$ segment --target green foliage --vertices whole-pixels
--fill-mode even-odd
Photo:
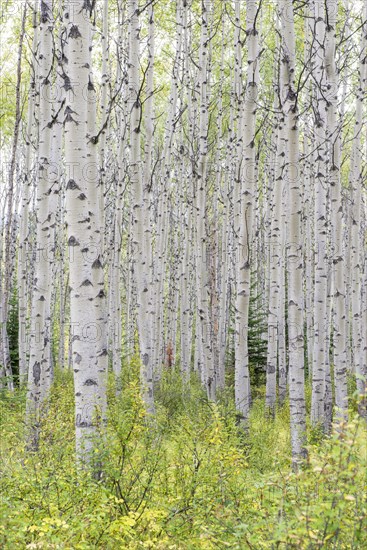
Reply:
[[[2,419],[1,508],[0,546],[5,549],[21,548],[68,549],[212,549],[216,548],[345,549],[365,548],[367,544],[366,468],[367,462],[365,426],[355,417],[341,430],[309,447],[309,460],[302,471],[293,474],[290,467],[289,412],[287,405],[280,409],[274,420],[266,417],[262,398],[255,400],[251,413],[249,434],[245,436],[237,431],[233,401],[223,394],[218,404],[209,403],[199,384],[193,379],[189,390],[174,371],[166,372],[157,393],[157,414],[154,420],[146,417],[139,394],[138,361],[125,368],[122,394],[117,398],[113,381],[109,387],[109,414],[107,430],[96,446],[96,461],[104,464],[102,480],[96,482],[87,471],[78,471],[75,465],[72,377],[69,373],[58,374],[43,422],[39,453],[32,454],[25,451],[24,393],[3,394],[0,401],[0,414]]]
[[[9,302],[9,313],[7,325],[7,330],[9,341],[9,346],[12,369],[13,374],[17,377],[19,373],[19,356],[18,329],[19,325],[18,312],[18,297],[17,286],[18,285],[14,284],[12,290]]]
[[[267,342],[264,338],[264,334],[267,334],[267,318],[266,313],[263,309],[260,295],[255,293],[256,289],[256,284],[252,282],[251,289],[248,325],[248,342],[249,364],[251,382],[251,386],[259,387],[265,383],[266,364],[267,356]],[[234,376],[235,354],[233,339],[235,320],[234,306],[232,306],[230,311],[231,317],[231,327],[229,330],[229,337],[231,345],[229,349],[228,357],[227,372],[229,369],[229,385],[233,386]]]

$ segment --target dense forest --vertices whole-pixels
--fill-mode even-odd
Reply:
[[[0,547],[6,549],[290,549],[366,549],[367,541],[367,0],[1,0],[0,225],[0,390],[1,443],[0,476]]]

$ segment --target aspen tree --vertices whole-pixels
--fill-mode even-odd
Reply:
[[[51,292],[51,284],[50,257],[52,253],[49,249],[54,220],[54,213],[50,208],[50,196],[53,191],[53,183],[50,171],[51,161],[52,97],[52,79],[51,74],[53,63],[53,24],[52,1],[48,0],[41,3],[39,31],[39,78],[40,94],[37,189],[36,210],[36,249],[37,253],[34,276],[34,285],[32,294],[29,363],[27,397],[27,417],[31,427],[30,448],[37,448],[39,435],[38,431],[41,409],[51,386],[52,378],[52,367],[50,361],[50,335],[48,330],[50,310]]]
[[[305,300],[306,332],[307,348],[306,352],[308,372],[308,377],[312,380],[313,353],[314,343],[314,298],[313,294],[314,286],[314,231],[313,231],[315,215],[314,216],[315,209],[313,159],[315,153],[311,136],[311,128],[313,120],[312,114],[308,114],[305,121],[303,132],[303,160],[302,164],[303,170],[303,232],[305,245],[304,256]],[[312,17],[310,7],[306,5],[304,14],[305,26],[304,68],[309,67],[314,53],[313,43],[315,28],[318,22]],[[305,92],[304,103],[308,106],[312,100],[312,81],[309,79],[305,86]]]
[[[208,146],[207,138],[208,130],[208,93],[209,19],[212,3],[202,0],[201,5],[201,28],[199,62],[199,76],[200,104],[199,127],[198,162],[196,173],[196,265],[197,272],[196,276],[198,308],[197,313],[197,322],[200,326],[201,343],[200,342],[203,361],[201,374],[209,399],[215,399],[215,374],[213,370],[212,352],[210,334],[209,303],[209,280],[207,266],[207,234],[205,221],[206,217],[206,209]]]
[[[335,403],[338,410],[338,416],[345,419],[347,415],[348,404],[347,385],[346,345],[347,339],[345,313],[345,297],[346,293],[345,280],[345,260],[343,238],[343,216],[342,191],[340,170],[341,140],[337,117],[337,95],[338,85],[336,64],[335,60],[336,52],[336,23],[338,2],[326,0],[327,25],[326,30],[325,61],[325,67],[328,80],[329,96],[328,123],[328,142],[330,151],[329,176],[331,203],[331,233],[333,253],[333,305],[335,311],[333,337],[334,361]]]
[[[121,286],[122,236],[123,232],[124,186],[126,175],[126,165],[125,154],[127,138],[127,120],[126,105],[124,100],[121,110],[117,115],[119,122],[119,144],[117,150],[117,177],[115,193],[116,195],[116,203],[114,215],[113,250],[111,262],[110,285],[109,289],[112,318],[110,322],[110,329],[112,333],[112,368],[114,373],[117,378],[117,389],[120,390],[120,382],[122,358],[122,305]],[[122,48],[126,39],[126,33],[123,33],[125,12],[125,8],[119,15],[118,26],[119,24],[119,34],[117,48],[118,63],[116,81],[116,93],[120,88],[126,97],[126,90],[124,84],[124,77],[125,69],[121,55]]]
[[[156,312],[154,324],[154,340],[155,344],[154,361],[154,368],[156,377],[159,378],[165,355],[164,344],[164,308],[165,300],[164,289],[166,270],[166,255],[168,243],[168,197],[171,172],[172,168],[171,163],[173,143],[176,132],[175,120],[177,112],[179,76],[178,69],[178,62],[180,58],[183,38],[183,10],[177,4],[176,15],[176,38],[175,57],[172,69],[172,76],[168,104],[168,110],[164,133],[164,139],[162,157],[161,161],[162,165],[162,172],[157,183],[159,196],[158,201],[158,214],[156,242],[156,260],[154,280],[153,297],[152,301],[153,307]]]
[[[327,109],[325,94],[327,89],[324,54],[325,48],[325,35],[326,29],[324,3],[320,0],[314,0],[314,11],[312,20],[315,46],[315,62],[313,70],[315,81],[315,138],[317,150],[315,182],[315,251],[314,318],[312,381],[312,398],[311,417],[313,424],[321,421],[324,409],[325,369],[326,355],[329,350],[325,348],[327,340],[326,338],[328,317],[327,312],[327,273],[328,269],[327,248],[327,186],[326,143]]]
[[[278,360],[278,344],[282,330],[281,325],[283,321],[282,300],[282,293],[281,289],[284,284],[284,272],[282,268],[284,265],[282,239],[283,228],[282,227],[282,199],[283,191],[282,166],[280,161],[284,155],[284,124],[279,117],[278,126],[278,133],[276,143],[276,161],[273,174],[274,180],[274,205],[271,212],[270,247],[269,253],[270,257],[269,304],[268,327],[268,341],[267,364],[266,389],[266,404],[273,413],[276,401],[276,381],[277,363],[281,364],[280,357]]]
[[[184,250],[182,254],[181,279],[181,296],[180,319],[181,337],[180,357],[181,371],[185,382],[188,381],[190,375],[191,359],[191,343],[192,329],[191,325],[192,313],[190,295],[191,282],[190,271],[190,259],[194,250],[190,239],[192,234],[193,226],[193,194],[192,183],[189,176],[190,172],[187,156],[188,148],[184,143],[184,135],[182,130],[181,135],[181,140],[183,184],[185,203],[183,207],[182,220],[183,225],[182,232],[184,239]],[[192,101],[190,89],[189,55],[190,45],[190,39],[188,27],[189,23],[188,18],[188,3],[184,1],[183,6],[182,22],[183,28],[182,76],[184,87],[184,93],[188,95],[186,99],[187,103],[188,119],[189,125],[192,115]]]
[[[12,234],[14,227],[13,211],[14,207],[16,166],[18,144],[21,122],[21,87],[22,65],[22,55],[25,32],[25,26],[28,6],[24,5],[22,10],[21,23],[17,52],[16,88],[15,89],[15,110],[13,134],[10,157],[9,170],[7,176],[6,217],[4,215],[5,231],[4,240],[5,240],[4,263],[4,283],[2,289],[0,315],[0,385],[3,385],[3,379],[5,376],[7,389],[13,392],[14,386],[7,328],[9,308],[9,302],[12,286],[12,273],[14,265],[12,254]]]
[[[68,0],[65,15],[65,22],[68,44],[68,62],[65,68],[64,83],[67,93],[64,114],[66,181],[66,220],[68,237],[71,333],[72,351],[72,365],[74,373],[76,446],[78,457],[83,461],[89,461],[98,424],[104,421],[106,401],[105,373],[100,364],[100,359],[105,358],[107,353],[103,336],[104,321],[101,317],[100,302],[104,302],[104,290],[98,283],[101,278],[96,272],[103,274],[102,262],[94,241],[98,204],[95,198],[96,179],[93,173],[95,166],[89,164],[88,123],[88,91],[90,71],[90,7],[82,0]],[[92,168],[92,176],[87,173]]]
[[[27,286],[27,269],[30,249],[29,244],[29,207],[31,192],[33,166],[34,160],[33,155],[34,141],[37,136],[36,109],[36,97],[38,93],[38,85],[37,78],[38,64],[34,58],[31,64],[31,77],[30,90],[28,104],[28,111],[25,144],[26,149],[25,156],[24,181],[22,196],[21,212],[19,234],[18,257],[18,287],[19,315],[18,319],[19,327],[18,339],[19,343],[19,381],[21,386],[26,382],[28,373],[27,356],[27,345],[26,330],[28,305]],[[38,4],[37,0],[35,0],[33,8],[32,21],[33,32],[32,49],[32,55],[34,56],[38,46],[38,26],[37,24]]]
[[[351,158],[350,175],[349,174],[352,201],[351,216],[350,239],[351,281],[351,333],[354,370],[357,378],[357,387],[359,395],[365,395],[366,391],[367,369],[366,351],[363,344],[366,339],[364,332],[366,328],[363,317],[363,295],[366,301],[365,289],[363,283],[362,274],[367,275],[363,268],[364,263],[363,252],[363,215],[364,203],[362,190],[363,186],[362,162],[363,108],[363,92],[366,88],[367,80],[367,7],[362,28],[362,39],[359,68],[359,80],[356,95],[356,109]],[[366,400],[361,401],[360,413],[367,418]]]
[[[129,51],[129,87],[131,103],[130,134],[130,146],[131,150],[130,165],[130,177],[133,194],[133,238],[134,272],[137,290],[137,319],[141,365],[141,379],[143,399],[148,413],[154,413],[153,378],[153,360],[150,333],[150,322],[148,310],[150,281],[149,280],[149,267],[147,263],[147,249],[149,244],[144,225],[144,195],[140,146],[142,98],[140,96],[139,57],[140,29],[139,12],[137,0],[131,0],[129,16],[131,25]]]
[[[248,47],[247,74],[244,103],[241,123],[243,127],[243,154],[240,195],[240,222],[237,251],[236,280],[236,302],[235,306],[236,312],[235,341],[235,396],[236,406],[241,424],[245,426],[248,420],[250,401],[250,385],[248,347],[248,329],[250,293],[251,260],[250,253],[252,240],[253,214],[255,195],[255,139],[256,117],[256,97],[259,85],[259,32],[256,25],[260,6],[257,2],[248,1],[246,5],[246,31]]]
[[[146,94],[144,120],[145,135],[144,154],[143,187],[144,196],[143,201],[143,218],[145,221],[144,236],[146,244],[145,252],[146,254],[146,264],[148,284],[147,309],[146,314],[148,318],[149,326],[149,332],[148,336],[151,341],[150,346],[152,350],[152,363],[154,343],[152,340],[153,336],[153,317],[155,309],[153,305],[153,264],[152,220],[151,207],[153,182],[154,176],[152,175],[153,169],[154,126],[154,74],[155,52],[155,32],[154,7],[153,3],[148,7],[147,15],[148,19],[148,34],[147,45],[148,51],[147,55],[146,84]]]
[[[299,176],[299,141],[297,95],[297,91],[295,79],[295,49],[294,10],[293,5],[285,0],[280,0],[282,39],[281,60],[284,70],[284,84],[282,91],[283,110],[286,122],[286,145],[287,165],[286,176],[288,185],[289,209],[288,213],[289,221],[287,265],[288,273],[288,323],[289,389],[292,452],[293,462],[295,467],[306,453],[304,447],[306,426],[305,421],[304,367],[303,312],[302,271],[301,212],[301,196]]]
[[[61,21],[59,27],[54,30],[54,43],[59,45],[54,53],[54,65],[56,65],[56,75],[53,80],[51,91],[52,97],[51,145],[50,164],[48,170],[48,178],[50,182],[50,187],[48,201],[50,231],[48,233],[47,252],[48,256],[50,280],[50,300],[46,307],[47,337],[50,343],[49,349],[50,363],[50,377],[48,385],[52,383],[54,374],[53,341],[54,326],[56,322],[55,316],[56,310],[56,298],[58,274],[63,278],[64,264],[61,264],[60,274],[56,256],[57,250],[64,247],[63,206],[63,184],[64,176],[62,166],[63,133],[62,112],[65,102],[65,93],[62,76],[64,28]],[[63,345],[63,335],[60,329],[60,345]]]

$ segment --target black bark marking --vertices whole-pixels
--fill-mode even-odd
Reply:
[[[41,1],[41,22],[44,24],[50,21],[49,8],[47,4],[42,0]]]
[[[80,188],[73,179],[70,179],[67,184],[66,189],[69,190],[76,190],[76,189],[80,190]]]
[[[96,381],[92,379],[87,379],[84,383],[85,386],[90,386],[94,385],[96,386],[98,385]]]
[[[38,385],[40,381],[41,369],[40,363],[38,361],[34,364],[33,369],[33,374],[34,382],[37,386]]]
[[[71,236],[68,241],[68,245],[71,246],[79,246],[80,244],[74,236]]]
[[[93,426],[92,422],[89,422],[85,420],[82,420],[82,418],[81,414],[77,414],[76,419],[76,426],[79,427],[89,427]]]
[[[72,90],[72,87],[70,77],[64,73],[61,76],[64,82],[64,84],[62,87],[66,90],[64,91],[68,91]],[[66,109],[71,109],[68,107],[66,107]],[[64,62],[65,64],[65,61]],[[67,64],[67,61],[66,62]]]
[[[77,26],[76,25],[72,25],[69,34],[69,38],[71,38],[76,39],[81,37],[81,34]]]
[[[93,262],[92,267],[93,269],[102,268],[102,264],[99,257]]]

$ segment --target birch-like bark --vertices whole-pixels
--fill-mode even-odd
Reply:
[[[144,226],[144,198],[141,153],[140,147],[142,98],[140,96],[139,56],[140,34],[139,9],[137,0],[131,0],[130,5],[130,11],[129,15],[131,28],[130,33],[129,56],[129,87],[131,102],[130,135],[130,146],[131,150],[130,163],[130,177],[133,193],[133,224],[134,272],[137,290],[137,319],[141,365],[141,386],[143,399],[148,413],[154,414],[153,375],[153,359],[151,347],[149,309],[149,268],[147,261],[149,241]]]
[[[90,166],[88,140],[89,133],[88,120],[88,97],[90,70],[90,15],[89,6],[82,0],[68,0],[65,21],[68,43],[68,63],[66,67],[67,73],[64,80],[67,94],[64,113],[66,176],[66,220],[68,236],[69,258],[70,313],[71,320],[72,364],[74,373],[76,448],[79,459],[83,462],[90,459],[98,427],[105,417],[106,397],[105,373],[100,363],[107,355],[103,334],[104,326],[103,312],[101,306],[105,297],[103,288],[100,284],[103,277],[103,268],[99,250],[95,245],[95,234],[98,204],[95,198],[95,189],[98,179],[89,175],[88,170],[92,169],[92,175],[95,165]]]
[[[340,128],[338,124],[338,79],[335,59],[336,53],[336,28],[338,3],[333,0],[326,0],[326,12],[327,18],[325,56],[325,67],[328,80],[329,96],[328,121],[328,143],[330,151],[329,174],[329,180],[331,199],[331,242],[333,254],[333,306],[335,311],[333,336],[335,399],[335,405],[337,409],[337,417],[341,420],[347,418],[348,403],[347,382],[347,336],[346,331],[345,308],[346,287],[345,282],[345,255],[343,239],[343,206],[340,167],[341,145]]]
[[[4,282],[1,299],[2,300],[0,322],[0,385],[3,381],[2,378],[6,377],[6,385],[9,391],[14,391],[14,385],[10,355],[7,327],[9,307],[9,302],[12,285],[12,279],[13,263],[11,251],[12,243],[14,196],[17,154],[19,135],[22,114],[21,111],[21,86],[22,64],[22,56],[27,10],[26,4],[22,11],[21,27],[19,37],[17,57],[16,85],[15,94],[15,109],[14,126],[8,177],[7,186],[7,202],[5,232],[4,275]]]
[[[27,399],[27,417],[31,430],[29,444],[30,448],[37,448],[39,435],[39,423],[43,405],[51,386],[52,376],[50,357],[50,336],[48,332],[48,318],[51,306],[51,285],[50,254],[49,245],[51,237],[54,213],[50,209],[50,195],[52,191],[52,177],[50,177],[51,155],[52,99],[52,79],[51,74],[53,62],[53,24],[52,1],[48,0],[41,3],[39,35],[40,42],[39,51],[39,73],[40,91],[38,161],[36,213],[36,259],[33,286],[31,309],[31,321]]]
[[[246,5],[246,31],[248,47],[247,78],[244,103],[241,123],[244,141],[243,148],[243,159],[241,164],[240,191],[240,222],[237,251],[236,275],[235,332],[235,400],[240,424],[246,427],[248,419],[250,403],[250,389],[248,343],[248,328],[250,297],[251,259],[250,255],[252,239],[253,213],[255,196],[255,141],[256,119],[256,100],[259,84],[259,32],[256,26],[258,12],[260,5],[256,2],[248,1]]]
[[[279,340],[281,337],[283,319],[282,294],[282,288],[284,284],[284,271],[282,268],[284,264],[282,240],[282,235],[285,229],[282,225],[283,220],[282,211],[283,180],[282,175],[283,167],[281,162],[284,156],[284,118],[279,117],[277,126],[278,132],[276,146],[276,163],[273,171],[274,183],[274,194],[270,232],[270,261],[269,292],[268,335],[267,367],[266,376],[266,405],[273,414],[276,402],[276,376],[278,360],[278,354]],[[281,364],[279,357],[279,365]]]
[[[324,408],[325,372],[326,368],[325,364],[328,351],[325,347],[327,340],[326,336],[328,328],[327,301],[327,273],[328,269],[327,248],[327,179],[326,148],[327,104],[325,95],[327,89],[324,52],[325,48],[325,33],[326,29],[324,3],[320,0],[315,0],[313,17],[315,50],[315,65],[313,69],[315,81],[315,135],[316,149],[315,200],[315,267],[314,300],[314,341],[312,375],[312,396],[311,419],[314,424],[320,422],[323,416]]]
[[[201,377],[207,392],[208,398],[214,401],[216,392],[214,367],[212,355],[209,307],[209,277],[207,263],[207,249],[208,245],[207,238],[206,215],[207,182],[208,158],[208,83],[209,61],[209,22],[211,2],[201,1],[201,27],[199,61],[199,80],[198,85],[200,100],[198,159],[196,175],[196,261],[197,309],[197,322],[200,326],[199,330],[201,338],[198,343],[201,348],[199,355],[203,358]]]
[[[159,179],[158,188],[158,216],[156,242],[156,260],[154,268],[154,282],[152,303],[156,314],[154,317],[154,340],[155,344],[154,357],[154,372],[157,379],[160,377],[161,368],[165,361],[164,336],[164,314],[165,294],[164,292],[165,284],[168,238],[168,205],[169,201],[168,198],[170,183],[171,172],[172,168],[171,163],[173,143],[176,131],[175,121],[177,113],[179,76],[178,69],[178,60],[180,60],[183,37],[183,11],[179,5],[177,5],[176,14],[176,37],[175,58],[172,70],[172,77],[170,89],[168,112],[164,132],[164,139],[162,159],[162,174]]]
[[[293,7],[285,0],[280,0],[282,37],[282,50],[281,60],[285,73],[285,84],[282,90],[283,110],[286,122],[286,153],[288,165],[286,175],[288,185],[289,209],[288,213],[289,227],[287,248],[288,272],[288,325],[289,387],[292,456],[295,468],[306,453],[304,447],[306,427],[305,423],[306,417],[304,385],[304,353],[303,322],[302,257],[301,224],[301,194],[299,176],[299,141],[297,95],[297,89],[295,79],[295,36]]]
[[[362,275],[366,276],[366,272],[363,272],[364,259],[363,248],[363,214],[364,204],[362,191],[363,187],[362,161],[363,111],[363,100],[367,82],[367,5],[366,8],[365,20],[362,30],[362,43],[359,67],[359,81],[356,96],[356,109],[350,172],[350,184],[352,200],[350,234],[351,283],[351,310],[352,314],[351,325],[351,331],[353,362],[358,393],[365,397],[367,380],[367,366],[366,351],[363,344],[366,340],[364,332],[366,328],[363,317],[363,300],[361,296],[366,300],[365,292]],[[366,398],[364,397],[359,408],[361,414],[367,418]]]
[[[22,196],[18,251],[18,289],[19,311],[18,323],[19,323],[18,333],[19,349],[19,382],[21,386],[26,382],[28,370],[27,365],[27,326],[28,298],[27,271],[29,255],[29,207],[33,174],[33,164],[34,160],[33,156],[34,142],[37,136],[36,109],[36,97],[38,93],[38,86],[37,82],[38,64],[34,57],[31,66],[31,80],[28,104],[28,114],[26,132],[25,172]],[[38,45],[38,26],[37,24],[38,4],[37,0],[35,0],[33,8],[33,30],[32,55],[35,56]]]

